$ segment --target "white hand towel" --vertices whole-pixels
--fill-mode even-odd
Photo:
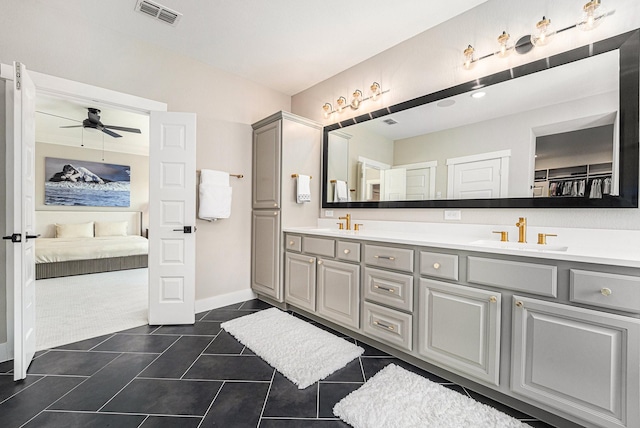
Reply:
[[[223,218],[229,218],[230,216],[232,196],[232,188],[229,186],[224,186],[214,185],[207,183],[201,183],[199,186],[199,199],[200,204],[198,213],[198,217],[205,220],[211,221]]]
[[[348,200],[348,194],[347,183],[344,181],[340,180],[336,180],[336,182],[334,188],[334,201],[337,202],[347,202]]]
[[[205,169],[202,169],[200,176],[200,183],[203,183],[221,186],[229,186],[229,173],[221,171]]]
[[[310,176],[298,174],[297,181],[297,190],[296,194],[297,198],[297,203],[311,202],[310,180],[311,180]]]

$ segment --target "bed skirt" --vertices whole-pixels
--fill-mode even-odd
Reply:
[[[43,279],[67,276],[96,273],[107,272],[122,270],[148,267],[148,255],[137,255],[120,257],[70,261],[46,263],[36,263],[36,279]]]

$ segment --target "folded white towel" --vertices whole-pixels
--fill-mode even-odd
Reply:
[[[214,185],[207,183],[201,183],[199,186],[199,206],[198,217],[205,220],[211,221],[223,218],[229,218],[230,216],[232,196],[232,188],[229,186],[224,186]]]
[[[334,202],[347,202],[348,200],[348,194],[347,183],[344,181],[340,180],[336,180],[336,182],[334,188]]]
[[[296,194],[297,198],[297,203],[311,202],[310,180],[311,180],[310,176],[298,174],[297,181],[297,190]]]
[[[221,186],[229,186],[229,173],[221,171],[205,169],[202,169],[200,176],[200,183],[204,183]]]

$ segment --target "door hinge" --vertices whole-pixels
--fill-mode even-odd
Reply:
[[[21,63],[17,62],[16,63],[16,68],[15,72],[16,76],[16,88],[17,90],[21,90],[21,80],[22,82],[21,73]]]
[[[19,233],[15,233],[9,236],[3,236],[2,240],[11,240],[12,243],[18,243],[22,241],[22,235]]]

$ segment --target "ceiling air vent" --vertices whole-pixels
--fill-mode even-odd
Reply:
[[[157,3],[146,0],[138,0],[136,4],[135,10],[140,12],[146,15],[171,25],[175,26],[180,19],[182,14]]]
[[[391,118],[389,118],[382,121],[388,125],[393,125],[398,123],[397,121]]]

